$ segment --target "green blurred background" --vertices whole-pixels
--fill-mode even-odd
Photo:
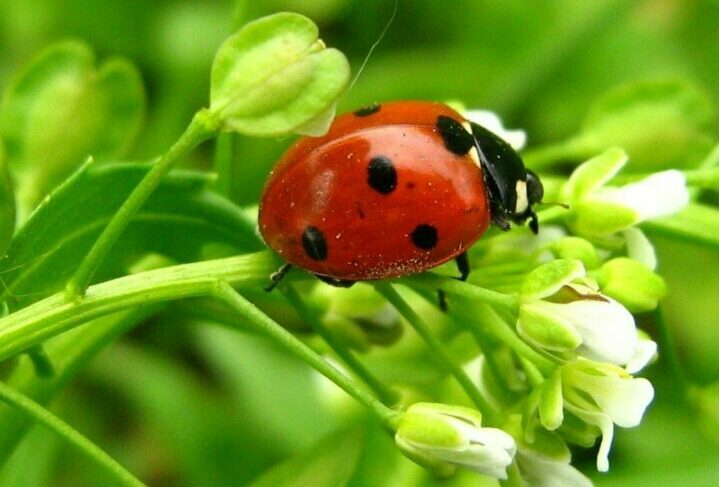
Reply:
[[[719,2],[710,0],[543,0],[400,0],[397,17],[351,91],[341,101],[340,112],[372,102],[394,99],[462,100],[467,106],[497,110],[508,126],[526,129],[531,147],[575,134],[589,105],[606,91],[635,80],[680,79],[692,81],[716,103],[719,98]],[[175,311],[165,311],[102,354],[55,402],[56,411],[152,485],[244,485],[270,465],[308,448],[343,419],[326,412],[314,375],[258,338],[238,336]],[[0,0],[0,89],[5,87],[17,69],[41,48],[69,37],[87,41],[101,58],[120,55],[138,65],[147,89],[148,107],[145,124],[131,159],[144,160],[165,150],[183,130],[193,113],[208,102],[209,68],[218,44],[247,20],[281,10],[298,11],[314,19],[327,44],[345,51],[356,70],[393,12],[393,0],[159,1],[155,0]],[[595,478],[598,485],[719,485],[719,453],[702,422],[675,405],[679,402],[661,362],[648,373],[657,386],[657,399],[640,429],[619,432],[613,451],[611,474]],[[700,386],[719,378],[719,255],[713,250],[657,238],[661,272],[670,286],[665,312],[687,373]],[[102,475],[45,431],[35,429],[0,473],[0,486],[105,485]],[[291,139],[253,139],[236,137],[237,182],[231,189],[231,198],[242,205],[256,203],[265,175]],[[211,168],[212,145],[207,144],[186,164]],[[589,451],[579,465],[591,471],[593,455]],[[373,432],[369,441],[385,441]],[[388,460],[384,466],[390,472],[394,463]]]

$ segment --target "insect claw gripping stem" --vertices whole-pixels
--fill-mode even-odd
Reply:
[[[285,263],[275,272],[270,275],[271,283],[263,288],[266,292],[271,292],[280,282],[292,268],[292,264],[288,263]]]

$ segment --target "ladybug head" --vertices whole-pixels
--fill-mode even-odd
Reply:
[[[537,216],[533,209],[533,205],[541,202],[544,192],[543,186],[537,175],[530,170],[526,170],[526,177],[524,180],[520,179],[516,180],[514,199],[515,203],[515,207],[509,211],[509,218],[515,222],[521,224],[529,219],[529,226],[533,233],[538,233],[538,221]]]

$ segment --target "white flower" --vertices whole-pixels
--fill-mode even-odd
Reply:
[[[608,236],[627,229],[646,220],[671,215],[683,209],[689,203],[689,196],[684,175],[678,170],[669,170],[653,174],[639,181],[619,187],[606,186],[607,182],[613,178],[627,162],[627,155],[622,150],[614,148],[580,165],[572,174],[562,190],[562,200],[570,205],[569,222],[576,233],[595,237]]]
[[[571,465],[569,456],[563,460],[556,459],[543,455],[536,451],[520,448],[517,453],[517,462],[521,472],[523,481],[532,487],[554,487],[558,486],[567,487],[593,487],[592,482],[578,470]]]
[[[640,423],[646,409],[654,396],[654,391],[650,382],[642,378],[634,378],[623,369],[612,365],[580,360],[561,367],[562,392],[564,408],[586,423],[597,426],[601,430],[602,438],[597,458],[597,470],[606,472],[609,468],[608,455],[613,437],[614,425],[627,428],[636,426]]]
[[[634,318],[625,307],[613,299],[601,294],[595,284],[585,276],[585,269],[579,260],[558,259],[537,268],[526,277],[522,289],[517,329],[521,337],[538,348],[565,356],[570,352],[589,359],[624,366],[635,361],[638,355],[644,356],[644,350],[638,350],[639,344]]]
[[[475,410],[457,406],[429,403],[416,403],[409,407],[400,420],[395,436],[396,443],[402,452],[410,459],[442,476],[451,476],[458,466],[500,479],[507,479],[506,468],[512,463],[516,448],[514,440],[511,436],[499,429],[481,427],[481,414]]]
[[[487,110],[471,109],[469,110],[463,110],[462,113],[467,119],[487,129],[508,143],[514,150],[519,151],[525,147],[527,139],[526,131],[520,129],[510,130],[505,128],[499,116],[494,112]]]
[[[638,223],[650,219],[674,214],[684,208],[689,203],[689,196],[684,175],[679,170],[666,170],[649,176],[639,181],[620,187],[604,187],[598,190],[592,197],[597,200],[630,208],[636,213]]]

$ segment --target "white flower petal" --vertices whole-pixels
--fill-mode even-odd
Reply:
[[[614,427],[613,423],[609,416],[600,412],[589,411],[584,409],[579,408],[567,403],[565,407],[580,419],[585,422],[596,426],[600,429],[602,436],[600,445],[597,456],[597,470],[604,472],[608,471],[609,467],[608,455],[610,450],[613,439]]]
[[[463,114],[467,119],[491,131],[505,141],[517,151],[520,151],[526,144],[527,137],[525,131],[521,130],[509,130],[504,127],[501,120],[497,114],[488,110],[466,110]]]
[[[649,219],[673,214],[684,208],[689,203],[689,195],[684,174],[677,170],[668,170],[653,174],[639,181],[617,188],[603,188],[597,191],[597,196],[603,200],[630,208],[635,211],[639,222]]]
[[[567,462],[563,462],[549,459],[529,450],[520,449],[517,454],[517,460],[523,480],[533,487],[554,487],[558,486],[567,487],[592,487],[593,485],[591,481],[579,471]]]
[[[631,374],[635,374],[644,368],[657,354],[657,343],[649,339],[643,339],[640,337],[637,342],[634,355],[630,361],[626,365],[626,371]]]
[[[627,428],[636,426],[640,423],[646,409],[653,399],[654,391],[650,382],[643,378],[625,378],[606,376],[596,376],[585,374],[583,379],[574,385],[577,389],[581,389],[591,396],[602,411],[608,415],[614,423],[621,427]]]
[[[555,313],[572,323],[582,338],[582,343],[578,350],[580,354],[587,358],[619,365],[625,365],[633,358],[637,341],[636,327],[633,316],[620,304],[613,299],[601,296],[602,299],[583,299],[564,304],[550,303]]]

